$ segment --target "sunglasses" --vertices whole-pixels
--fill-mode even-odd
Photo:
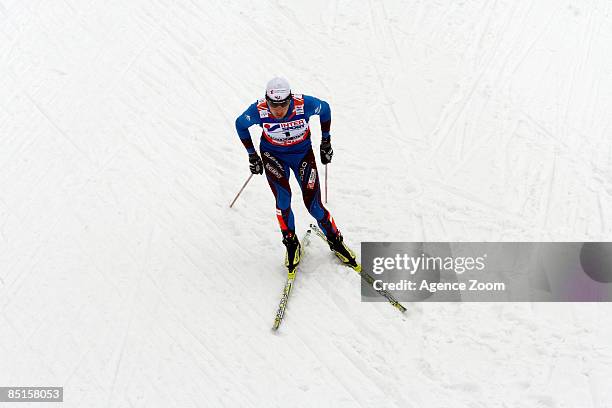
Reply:
[[[291,95],[292,97],[291,93],[287,98],[281,101],[277,101],[270,99],[266,94],[266,99],[268,104],[273,107],[285,107],[289,105],[291,100]]]

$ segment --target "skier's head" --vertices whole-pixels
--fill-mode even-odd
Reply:
[[[266,88],[266,100],[271,113],[276,117],[282,117],[286,115],[292,97],[290,85],[287,80],[281,77],[275,77],[268,82]]]

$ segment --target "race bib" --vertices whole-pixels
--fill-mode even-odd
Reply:
[[[308,122],[304,119],[299,119],[293,121],[277,123],[265,123],[263,126],[263,131],[267,140],[276,145],[290,145],[298,143],[305,139],[308,135]]]

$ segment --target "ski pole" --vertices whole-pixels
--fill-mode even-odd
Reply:
[[[325,204],[327,204],[328,198],[328,187],[327,189],[328,183],[328,173],[327,171],[328,167],[326,163],[325,168]]]
[[[232,208],[232,207],[238,198],[249,182],[253,176],[254,175],[252,172],[251,174],[245,182],[242,187],[237,194],[231,203],[229,207]]]

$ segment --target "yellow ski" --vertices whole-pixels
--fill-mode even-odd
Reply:
[[[293,270],[288,270],[287,280],[285,284],[279,305],[276,314],[272,328],[272,330],[277,331],[281,324],[283,320],[287,306],[288,302],[294,283],[299,264],[292,269]],[[301,241],[300,254],[300,260],[304,254],[305,248],[309,243],[311,233],[311,229],[308,229],[305,235]]]
[[[373,287],[374,278],[368,274],[362,271],[362,266],[357,262],[353,251],[346,247],[346,248],[354,259],[350,260],[338,252],[334,251],[334,253],[344,265],[349,267],[356,271],[364,281],[370,285],[376,292],[387,299],[390,304],[403,313],[406,311],[406,308],[393,297],[390,293],[385,290],[378,290]],[[327,239],[324,233],[315,225],[311,223],[310,227],[317,235],[327,243]]]

